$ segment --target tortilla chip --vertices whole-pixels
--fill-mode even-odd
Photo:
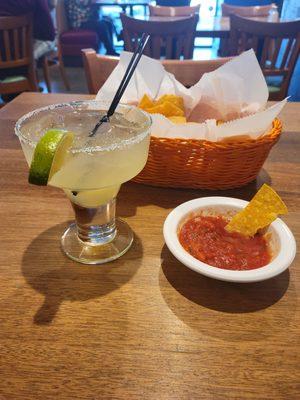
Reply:
[[[185,113],[184,106],[183,98],[172,94],[167,94],[160,97],[157,101],[152,100],[146,93],[139,102],[138,107],[149,113],[154,114],[161,114],[168,118],[175,117],[173,121],[175,123],[186,123]]]
[[[165,102],[169,102],[173,104],[179,108],[184,112],[184,105],[183,98],[180,96],[175,95],[171,94],[167,94],[162,96],[156,101],[156,106]]]
[[[166,101],[162,103],[154,106],[155,107],[148,108],[146,111],[149,113],[154,114],[161,114],[167,117],[172,116],[184,116],[184,111],[182,110],[174,104],[168,101]]]
[[[153,107],[155,104],[147,94],[144,94],[144,95],[138,104],[138,107],[146,111],[148,110],[146,109]]]
[[[234,216],[231,221],[227,224],[226,229],[230,232],[237,232],[245,236],[253,236],[261,229],[266,227],[276,219],[278,215],[287,213],[288,211],[286,206],[278,195],[271,187],[266,184],[264,184],[245,208]]]
[[[187,122],[186,118],[181,116],[172,116],[168,117],[169,120],[176,124],[183,124]]]

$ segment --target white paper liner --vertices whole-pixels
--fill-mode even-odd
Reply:
[[[192,122],[184,124],[175,124],[160,114],[152,114],[153,125],[152,123],[151,135],[158,137],[195,139],[203,139],[213,141],[218,141],[237,136],[245,136],[255,139],[268,132],[273,120],[280,112],[286,103],[286,99],[267,109],[266,105],[268,98],[268,89],[262,72],[252,48],[212,72],[204,74],[197,84],[188,89],[175,79],[174,75],[167,72],[159,61],[143,55],[134,74],[122,98],[122,102],[127,104],[136,103],[146,94],[155,100],[164,94],[175,94],[183,97],[187,116]],[[123,51],[119,63],[98,93],[95,99],[107,102],[111,101],[124,74],[132,54]],[[217,120],[228,121],[217,126]]]

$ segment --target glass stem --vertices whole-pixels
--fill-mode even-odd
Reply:
[[[87,244],[94,245],[99,245],[107,243],[114,239],[116,232],[115,220],[116,198],[113,198],[107,203],[96,208],[86,208],[78,205],[72,202],[71,203],[74,210],[78,234],[79,239]]]

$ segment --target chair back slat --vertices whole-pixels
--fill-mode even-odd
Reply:
[[[198,16],[194,15],[186,18],[170,19],[170,21],[167,19],[163,21],[152,20],[146,21],[135,19],[124,14],[121,14],[121,19],[123,27],[123,31],[125,50],[133,51],[133,43],[136,37],[140,37],[144,33],[150,34],[150,47],[146,49],[145,54],[153,58],[172,58],[192,58],[194,44],[194,40],[196,29],[196,25],[198,21]]]
[[[149,57],[151,57],[152,52],[151,48],[152,48],[151,44],[151,40],[149,40],[144,50],[144,54]]]
[[[259,39],[255,34],[252,38],[252,47],[255,52],[257,52],[258,49]]]
[[[151,42],[151,49],[152,57],[158,59],[160,58],[162,43],[162,38],[161,38],[158,36],[153,36],[151,39],[150,44]],[[168,56],[167,54],[166,56]]]
[[[292,50],[290,51],[290,55],[289,60],[286,65],[289,70],[293,69],[299,57],[300,51],[300,32],[299,32],[296,39],[293,41]]]
[[[138,46],[139,42],[139,37],[137,34],[133,36],[133,50],[135,51]]]
[[[290,55],[292,47],[294,43],[294,39],[288,39],[287,44],[286,42],[286,47],[284,52],[280,66],[280,69],[284,69],[287,64],[288,59]]]
[[[246,50],[254,48],[257,57],[264,74],[269,77],[273,76],[282,77],[281,84],[276,93],[271,93],[270,99],[279,100],[286,97],[289,84],[299,54],[300,28],[300,20],[274,23],[270,22],[264,22],[245,18],[235,15],[230,15],[230,22],[231,29],[230,34],[230,51],[231,55],[237,55]],[[244,39],[246,34],[247,40]]]
[[[241,48],[243,49],[247,48],[248,36],[246,32],[241,32],[240,43]]]
[[[270,68],[275,70],[278,59],[279,54],[282,46],[283,38],[276,38],[275,40],[274,38],[272,45],[271,44],[270,55],[271,63]]]
[[[20,53],[20,44],[19,35],[19,31],[18,29],[14,29],[13,32],[13,44],[15,55],[15,56],[17,59],[21,58]]]
[[[263,68],[266,67],[266,62],[268,61],[269,57],[270,54],[269,54],[271,42],[271,38],[268,36],[266,36],[263,43],[262,53],[260,61],[260,64]]]
[[[166,58],[168,59],[173,58],[168,55],[172,55],[173,45],[173,37],[171,36],[167,36],[166,39],[166,45],[165,43],[166,49]]]
[[[4,30],[3,33],[4,48],[5,52],[5,58],[7,61],[11,61],[12,60],[11,51],[10,35],[10,31],[6,30]]]
[[[181,34],[177,39],[176,41],[175,50],[175,57],[167,57],[170,59],[174,58],[175,59],[180,59],[180,57],[183,51],[183,38]]]
[[[27,28],[23,27],[21,29],[21,37],[22,53],[22,57],[25,58],[27,54],[27,49],[28,47],[26,41],[27,34],[26,29]]]

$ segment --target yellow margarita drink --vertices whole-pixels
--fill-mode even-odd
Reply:
[[[62,241],[63,249],[68,256],[80,262],[96,264],[106,262],[116,258],[121,255],[129,248],[132,241],[132,236],[127,225],[122,221],[115,221],[115,199],[122,183],[131,179],[142,170],[147,160],[149,146],[151,121],[149,115],[134,107],[120,105],[108,122],[102,124],[95,135],[90,136],[90,132],[102,116],[106,114],[107,105],[93,101],[88,101],[56,105],[37,110],[21,118],[16,125],[16,131],[29,167],[35,166],[37,182],[43,172],[44,154],[47,150],[43,150],[41,154],[35,155],[37,145],[50,131],[54,132],[58,131],[72,133],[72,142],[64,153],[63,157],[49,177],[47,184],[63,189],[70,200],[75,212],[76,224],[72,225],[64,235]],[[116,243],[119,235],[123,246],[129,247],[120,249]],[[128,237],[129,244],[124,245],[124,233]],[[112,248],[117,248],[116,252],[112,253]]]

